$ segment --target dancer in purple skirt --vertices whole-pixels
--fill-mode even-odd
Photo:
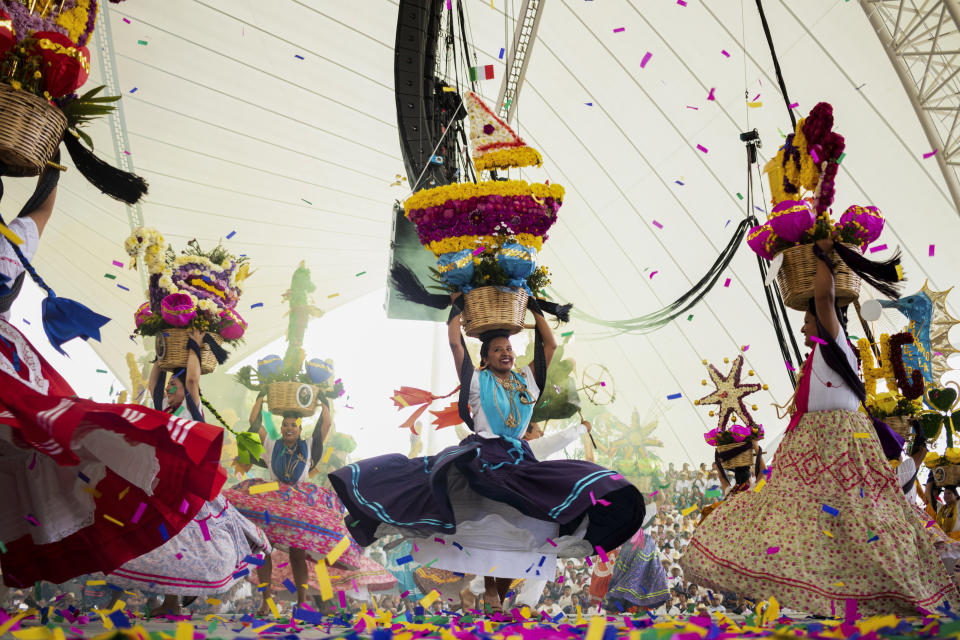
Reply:
[[[348,530],[363,547],[388,534],[399,534],[416,541],[415,560],[452,571],[485,575],[485,603],[498,610],[511,580],[551,575],[558,557],[583,557],[615,549],[632,536],[643,522],[644,504],[640,491],[614,471],[580,460],[538,461],[523,438],[543,384],[556,343],[535,299],[530,298],[536,324],[535,356],[532,366],[514,371],[514,354],[507,331],[494,331],[481,336],[481,362],[475,371],[460,331],[459,293],[454,295],[454,309],[448,323],[450,344],[461,382],[460,414],[475,433],[436,455],[410,459],[400,454],[388,454],[353,463],[330,474],[331,482],[347,509]]]

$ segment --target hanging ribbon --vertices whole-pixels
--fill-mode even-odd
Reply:
[[[433,401],[448,398],[460,390],[459,386],[449,393],[441,396],[435,395],[429,391],[407,386],[403,386],[396,390],[392,399],[396,407],[400,410],[413,406],[419,407],[398,428],[408,428],[414,435],[418,435],[414,427],[415,423],[428,408]]]

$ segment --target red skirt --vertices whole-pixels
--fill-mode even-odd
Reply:
[[[0,485],[6,489],[0,504],[0,539],[8,549],[0,558],[4,583],[19,588],[43,579],[58,584],[82,574],[109,571],[159,546],[186,526],[209,499],[217,497],[227,475],[219,463],[223,434],[219,428],[137,405],[104,404],[78,398],[68,384],[12,325],[0,319]]]

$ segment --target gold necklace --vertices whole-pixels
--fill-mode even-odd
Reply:
[[[496,382],[507,393],[509,402],[509,408],[507,416],[504,416],[498,401],[496,392],[494,395],[494,404],[501,418],[509,429],[514,429],[518,427],[518,420],[519,410],[516,404],[517,400],[522,404],[533,404],[534,401],[529,397],[527,390],[527,385],[516,377],[511,372],[510,376],[507,380],[503,380],[494,374],[492,374]]]
[[[299,462],[305,460],[298,449],[296,456],[288,459],[284,465],[284,478],[295,482],[298,478],[292,478],[292,474]],[[293,453],[291,449],[284,444],[284,447],[288,452]],[[299,441],[296,446],[299,450]]]

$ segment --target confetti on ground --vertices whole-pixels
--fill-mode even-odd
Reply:
[[[938,149],[934,149],[933,151],[923,154],[923,159],[927,159],[934,156],[938,151]]]
[[[645,68],[646,65],[652,57],[652,53],[648,52],[646,52],[646,53],[642,59],[640,65],[641,68]]]
[[[747,102],[747,106],[750,108],[758,108],[762,107],[763,102],[759,101],[755,101],[757,102]]]
[[[594,103],[592,102],[588,102],[584,104],[587,106],[593,106]]]
[[[688,105],[685,107],[688,109],[695,110],[699,110],[699,107]]]
[[[688,321],[692,321],[694,314],[690,314],[687,319]]]
[[[124,18],[121,20],[127,24],[131,24],[131,22],[128,18]]]
[[[348,551],[350,544],[350,538],[344,535],[340,540],[330,551],[326,556],[326,560],[330,566],[334,565],[344,552]]]
[[[708,149],[702,145],[701,144],[697,144],[696,147],[698,150],[704,153],[708,153]]]
[[[885,244],[880,244],[882,245],[877,245],[870,248],[870,253],[874,253],[885,250],[889,247]]]
[[[625,31],[625,27],[621,27],[613,29],[613,32],[616,33],[624,32]]]
[[[682,393],[677,393],[671,394],[667,396],[667,399],[670,400],[678,399],[682,397]]]
[[[336,297],[337,297],[341,294],[337,293],[335,293],[328,295],[327,298],[330,299]]]
[[[305,199],[301,198],[302,201],[312,206],[312,202],[309,201]]]
[[[652,222],[653,226],[658,227],[656,228],[662,229],[663,227],[663,225],[656,220],[653,220]],[[681,183],[677,182],[680,184],[683,184]]]
[[[355,277],[359,277],[364,275],[368,272],[364,271],[362,271],[355,274]]]

